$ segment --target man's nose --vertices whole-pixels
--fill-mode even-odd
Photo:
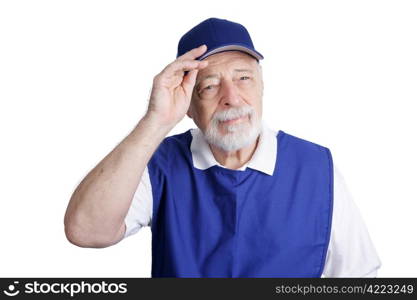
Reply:
[[[238,87],[236,87],[233,81],[226,81],[226,80],[222,83],[221,88],[221,104],[225,106],[237,106],[241,105],[242,100],[239,93]]]

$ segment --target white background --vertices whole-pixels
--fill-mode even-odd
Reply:
[[[190,28],[209,17],[224,18],[244,24],[250,32],[256,48],[264,55],[264,118],[271,127],[329,147],[360,209],[383,265],[379,272],[380,277],[417,276],[416,212],[417,208],[416,176],[417,28],[417,1],[294,1],[85,1],[0,1],[0,8],[0,239],[0,276],[14,277],[33,276],[52,276],[149,277],[151,269],[151,233],[149,227],[111,247],[103,249],[78,248],[67,241],[64,234],[63,217],[72,192],[86,174],[130,132],[145,112],[153,77],[175,58],[178,40]],[[181,122],[171,133],[180,133],[195,125],[188,119]]]

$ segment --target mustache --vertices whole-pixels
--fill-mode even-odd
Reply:
[[[247,116],[251,117],[254,113],[254,108],[250,106],[243,106],[241,107],[237,107],[231,108],[227,110],[216,112],[213,116],[212,121],[216,123],[217,124],[222,121],[226,121],[243,117]]]

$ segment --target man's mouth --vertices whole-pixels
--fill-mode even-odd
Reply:
[[[228,120],[222,121],[221,122],[222,124],[227,125],[233,124],[241,122],[248,120],[248,115],[246,115],[244,116]]]

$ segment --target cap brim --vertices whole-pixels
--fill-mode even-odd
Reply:
[[[234,45],[227,45],[215,48],[205,53],[201,56],[196,59],[201,60],[202,60],[209,56],[220,52],[229,51],[233,51],[233,50],[237,51],[241,51],[246,53],[252,56],[258,60],[262,60],[264,58],[260,53],[255,50],[239,45],[238,45],[232,44]]]

